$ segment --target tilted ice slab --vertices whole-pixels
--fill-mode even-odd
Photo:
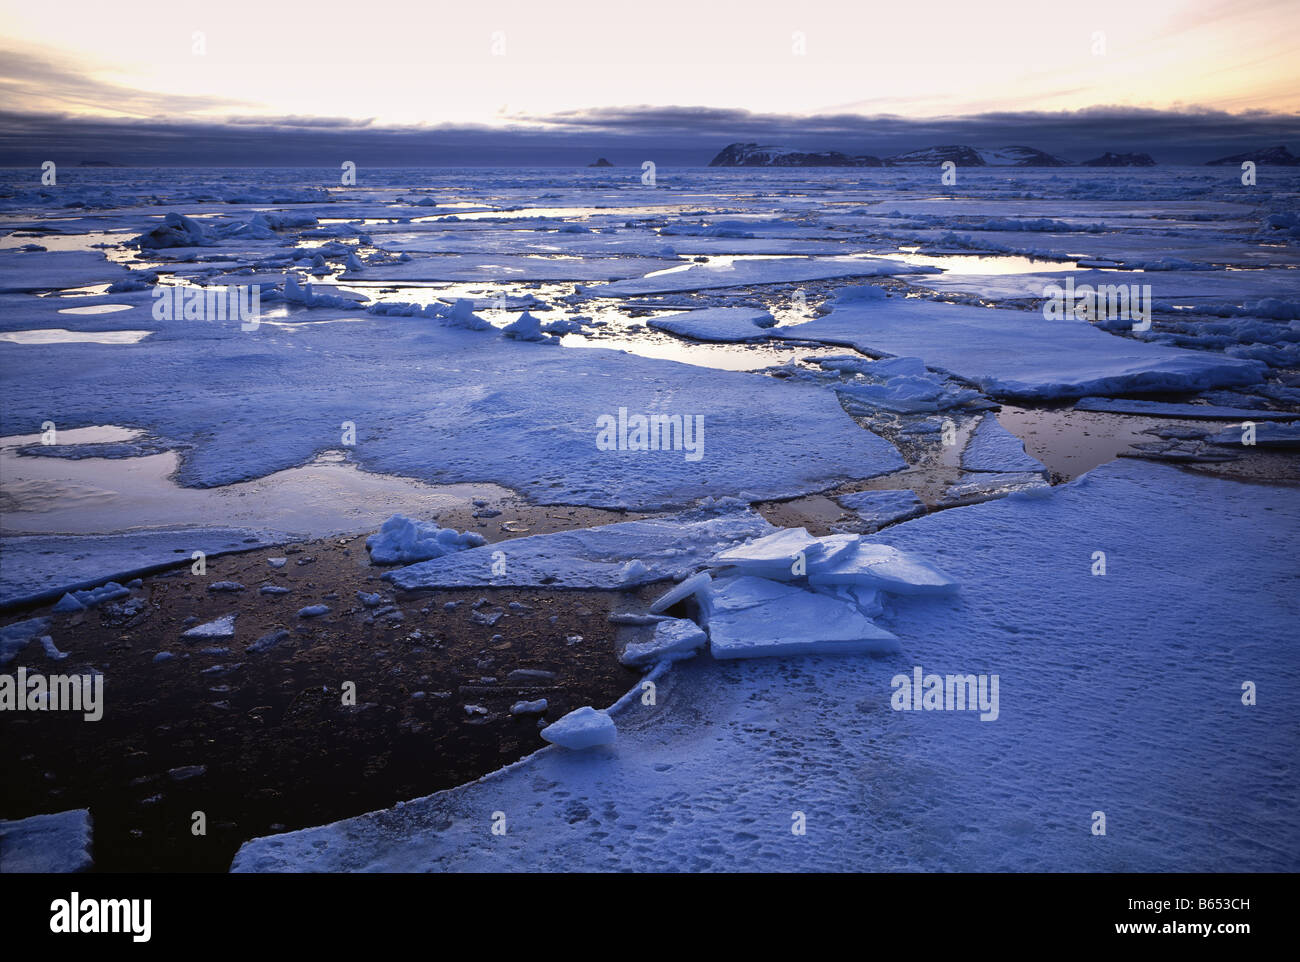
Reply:
[[[1300,502],[1293,490],[1228,481],[1143,462],[1120,459],[1036,499],[1013,498],[935,513],[891,528],[878,538],[940,564],[962,582],[961,594],[945,599],[895,599],[889,629],[907,641],[901,657],[681,662],[659,680],[655,706],[635,700],[618,716],[618,755],[581,758],[548,749],[471,784],[330,825],[251,841],[234,858],[237,871],[1160,871],[1300,871],[1300,809],[1288,801],[1300,796],[1295,719],[1300,716],[1300,651],[1294,643],[1300,600],[1295,590],[1294,544],[1300,535]],[[985,723],[972,711],[892,711],[893,676],[909,678],[918,665],[925,673],[999,675],[999,718]],[[523,812],[504,837],[491,835],[491,812]],[[1249,708],[1240,701],[1246,679],[1271,692]],[[1092,836],[1092,813],[1107,817],[1107,837]],[[1106,551],[1107,575],[1093,576],[1093,554]],[[806,815],[807,834],[790,833],[795,811]],[[1241,634],[1242,612],[1249,612],[1250,632]]]
[[[388,572],[384,577],[402,589],[485,587],[546,587],[580,589],[626,588],[690,574],[719,550],[774,530],[759,514],[737,502],[727,502],[670,516],[644,519],[579,530],[531,536],[462,551]]]
[[[745,576],[714,581],[702,600],[702,620],[708,631],[710,651],[716,659],[731,659],[799,655],[834,655],[889,654],[900,650],[896,636],[872,622],[853,605],[828,595],[759,577]]]
[[[1041,462],[1027,454],[1022,440],[1003,427],[995,414],[991,412],[984,415],[968,441],[961,457],[961,467],[968,471],[1011,472],[1045,472],[1046,468]]]
[[[181,485],[209,487],[254,478],[307,463],[323,451],[339,449],[348,421],[357,435],[347,454],[365,470],[415,478],[436,484],[495,481],[540,502],[652,509],[691,503],[703,497],[737,495],[754,500],[818,491],[841,481],[887,473],[905,464],[891,444],[856,425],[830,393],[810,384],[782,382],[759,374],[725,372],[603,349],[568,350],[499,337],[494,331],[462,331],[428,318],[368,315],[357,323],[296,325],[291,333],[265,323],[255,332],[241,332],[239,323],[164,324],[170,334],[129,345],[55,344],[34,352],[0,341],[0,434],[31,433],[49,419],[62,429],[99,423],[138,427],[182,445]],[[661,450],[640,450],[635,420],[662,414]],[[629,430],[616,431],[621,411]],[[694,449],[686,446],[688,420]]]
[[[704,289],[794,282],[856,276],[875,276],[934,272],[934,268],[921,267],[883,258],[790,258],[735,261],[729,264],[694,264],[687,268],[587,288],[586,293],[596,296],[621,296],[691,291]]]
[[[248,550],[289,540],[290,536],[277,532],[243,528],[197,527],[100,535],[37,535],[0,538],[0,608],[51,600],[67,592],[94,587],[109,581],[122,581],[189,561],[193,552],[200,551],[209,556]]]
[[[765,339],[771,336],[768,330],[775,322],[770,313],[763,308],[718,307],[690,311],[652,318],[647,321],[648,326],[692,339],[716,342],[739,342]]]
[[[1204,352],[1173,348],[1110,334],[1083,321],[1048,321],[1038,312],[1003,310],[893,297],[881,300],[837,305],[831,314],[804,324],[774,329],[781,336],[855,347],[864,353],[920,356],[928,366],[974,382],[983,392],[1004,397],[1038,399],[1069,398],[1095,394],[1192,390],[1258,383],[1265,369],[1261,363]]]
[[[110,262],[102,253],[91,251],[22,251],[7,249],[0,251],[0,293],[73,288],[116,282],[131,275],[124,266]]]
[[[89,870],[93,863],[91,854],[92,822],[89,809],[77,809],[54,814],[37,815],[17,820],[0,820],[0,874],[23,873],[75,873]]]

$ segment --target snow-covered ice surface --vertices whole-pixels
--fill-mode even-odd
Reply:
[[[74,873],[87,871],[94,865],[91,853],[92,821],[89,809],[76,809],[53,814],[37,815],[17,820],[0,820],[0,874],[19,873]]]
[[[469,785],[339,823],[248,842],[234,859],[234,870],[809,870],[1296,871],[1300,864],[1300,771],[1292,764],[1300,712],[1300,656],[1292,642],[1300,605],[1292,547],[1300,531],[1300,503],[1291,491],[1191,475],[1164,466],[1119,460],[1038,498],[1013,498],[936,513],[891,528],[877,537],[940,563],[963,583],[956,597],[898,602],[888,626],[901,640],[903,654],[889,658],[767,659],[726,663],[696,657],[660,678],[657,708],[635,703],[617,716],[618,750],[599,757],[576,757],[548,749]],[[892,679],[917,667],[937,673],[999,674],[999,714],[985,723],[973,712],[891,711]],[[495,838],[488,829],[498,809],[512,818],[509,834]],[[1240,700],[1245,680],[1269,692],[1250,708]],[[1108,575],[1093,576],[1093,552],[1108,555]],[[1095,811],[1106,812],[1107,836],[1091,835]],[[807,835],[790,833],[794,812],[806,814]],[[1250,633],[1239,630],[1242,611],[1249,611]]]
[[[1043,399],[1080,397],[1084,395],[1148,391],[1189,391],[1217,387],[1255,384],[1263,380],[1263,364],[1207,352],[1168,347],[1111,334],[1082,321],[1052,321],[1035,312],[1005,310],[893,297],[885,299],[836,305],[831,314],[807,323],[775,329],[786,336],[850,346],[868,354],[919,355],[929,367],[966,378],[986,393],[1014,398]]]
[[[1205,432],[1173,425],[1145,455],[1271,466],[1293,456],[1300,397],[1300,245],[1295,208],[1300,172],[1273,168],[1247,191],[1232,168],[969,169],[951,190],[922,169],[666,169],[650,190],[634,170],[365,170],[359,186],[338,188],[338,170],[62,169],[58,188],[39,188],[26,170],[0,180],[0,436],[5,436],[0,605],[57,597],[206,553],[335,533],[374,533],[386,516],[436,520],[442,507],[491,498],[676,514],[467,548],[388,573],[402,587],[628,588],[689,576],[651,616],[631,605],[620,622],[661,691],[653,709],[632,693],[612,710],[618,738],[582,754],[550,749],[479,783],[343,824],[249,844],[237,867],[342,868],[1296,868],[1295,779],[1296,722],[1295,489],[1233,482],[1127,459],[1054,489],[1034,455],[1058,470],[1042,439],[1073,416],[1093,425],[1201,417]],[[890,679],[919,665],[938,672],[1001,673],[1001,716],[990,724],[966,714],[889,711]],[[1068,275],[1078,284],[1151,285],[1153,326],[1044,320],[1038,299]],[[233,284],[261,291],[259,325],[158,316],[156,285],[214,292]],[[639,450],[637,420],[656,416],[704,426],[692,446]],[[770,519],[789,511],[777,552],[725,571],[717,556],[774,532]],[[44,643],[46,620],[21,614],[0,635],[4,652]],[[875,537],[799,535],[798,524],[838,527],[834,499]],[[708,646],[674,614],[696,617],[736,591]],[[838,659],[796,655],[846,640],[864,651]],[[414,527],[393,542],[395,561],[427,539]],[[73,431],[127,428],[126,437],[83,443]],[[1269,695],[1247,710],[1237,692],[1251,678]],[[213,611],[188,642],[231,630]],[[483,820],[507,810],[511,833],[493,838]],[[1107,839],[1086,831],[1094,810],[1107,811]],[[791,813],[808,814],[808,836],[790,835]],[[807,577],[791,576],[791,552],[808,562]],[[951,418],[965,443],[941,442]],[[870,482],[918,492],[857,490]],[[1090,574],[1100,550],[1109,574]]]
[[[1043,464],[1026,453],[1022,441],[1002,426],[995,413],[990,413],[983,416],[968,441],[962,453],[961,466],[968,471],[1007,472],[1037,472],[1046,470]]]
[[[250,529],[193,527],[189,528],[102,535],[51,535],[7,537],[0,544],[4,562],[0,567],[0,609],[59,597],[66,592],[98,586],[109,581],[127,581],[137,576],[188,561],[196,550],[210,557],[282,542],[286,537],[278,532]]]

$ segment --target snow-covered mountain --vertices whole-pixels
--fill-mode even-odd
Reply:
[[[1239,154],[1208,161],[1206,165],[1238,165],[1247,161],[1252,161],[1259,165],[1282,166],[1300,166],[1300,157],[1291,153],[1284,144],[1247,153]]]
[[[754,143],[733,143],[724,149],[709,162],[711,167],[730,166],[815,167],[869,167],[882,166],[882,160],[872,156],[852,156],[836,151],[803,152],[780,146],[767,146]]]
[[[925,148],[893,156],[886,159],[885,164],[890,166],[937,165],[950,161],[960,166],[1010,166],[1014,167],[1045,166],[1069,166],[1070,162],[1031,147],[1016,145],[993,148],[978,148],[966,145],[944,145]]]
[[[1127,153],[1119,154],[1108,151],[1101,155],[1083,162],[1083,166],[1100,167],[1141,166],[1154,166],[1156,161],[1147,153]]]

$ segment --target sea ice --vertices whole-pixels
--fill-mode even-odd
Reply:
[[[1027,454],[1022,440],[1003,427],[995,414],[990,412],[983,416],[969,439],[961,457],[962,468],[968,471],[1005,472],[1046,472],[1046,467],[1042,463]]]
[[[77,809],[54,814],[37,815],[17,820],[0,820],[0,874],[18,874],[76,873],[88,871],[93,863],[91,852],[92,821],[89,809]]]
[[[570,712],[540,731],[541,737],[549,742],[571,750],[582,750],[611,744],[616,740],[617,734],[615,723],[606,712],[586,706]]]

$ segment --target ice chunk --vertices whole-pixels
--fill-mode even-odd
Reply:
[[[54,814],[37,815],[18,820],[0,821],[0,874],[78,873],[89,870],[93,863],[91,854],[92,820],[88,809],[77,809]]]
[[[553,342],[549,336],[543,332],[541,321],[525,310],[519,318],[504,328],[501,333],[507,337],[522,341],[543,342]]]
[[[723,659],[806,654],[884,654],[899,651],[897,638],[862,614],[855,605],[799,587],[752,576],[716,580],[707,597],[704,614],[712,655]]]
[[[50,619],[45,616],[16,622],[0,628],[0,668],[8,665],[27,645],[34,638],[44,634],[50,623]]]
[[[708,636],[694,621],[683,619],[672,619],[656,623],[650,641],[629,643],[620,656],[620,662],[625,665],[639,667],[666,660],[679,660],[691,657],[707,642]]]
[[[546,698],[530,701],[518,701],[512,704],[509,710],[509,715],[538,714],[544,714],[548,709],[548,702]]]
[[[774,325],[775,321],[770,312],[760,308],[730,307],[719,307],[694,310],[652,318],[647,321],[648,326],[681,336],[697,340],[719,342],[737,342],[763,340],[770,336],[766,329]]]
[[[968,442],[961,459],[963,469],[970,471],[1007,472],[1043,472],[1047,469],[1042,463],[1027,454],[1022,440],[1003,427],[995,414],[991,412],[983,416]]]
[[[819,547],[818,539],[811,536],[804,527],[779,530],[772,534],[719,553],[712,559],[712,564],[734,566],[738,573],[785,580],[790,580],[794,575],[794,569],[801,559],[806,566],[808,553]]]
[[[687,578],[660,596],[650,606],[648,611],[652,614],[659,614],[683,599],[699,591],[706,589],[711,582],[711,577],[708,572],[700,572]]]
[[[852,551],[824,561],[810,561],[808,567],[808,582],[813,585],[862,585],[901,595],[939,595],[955,593],[958,583],[941,570],[911,555],[890,546],[868,542],[858,539]]]
[[[369,536],[366,542],[372,561],[378,564],[407,563],[442,557],[447,554],[486,544],[486,538],[474,532],[459,533],[450,528],[441,528],[434,522],[422,522],[396,513],[385,521],[377,534]]]
[[[235,621],[238,613],[229,613],[213,621],[198,625],[182,633],[181,638],[196,640],[216,640],[233,638],[235,634]]]
[[[551,743],[573,750],[581,750],[614,743],[617,736],[616,724],[605,711],[596,710],[588,705],[568,713],[552,724],[541,730],[541,737]]]

